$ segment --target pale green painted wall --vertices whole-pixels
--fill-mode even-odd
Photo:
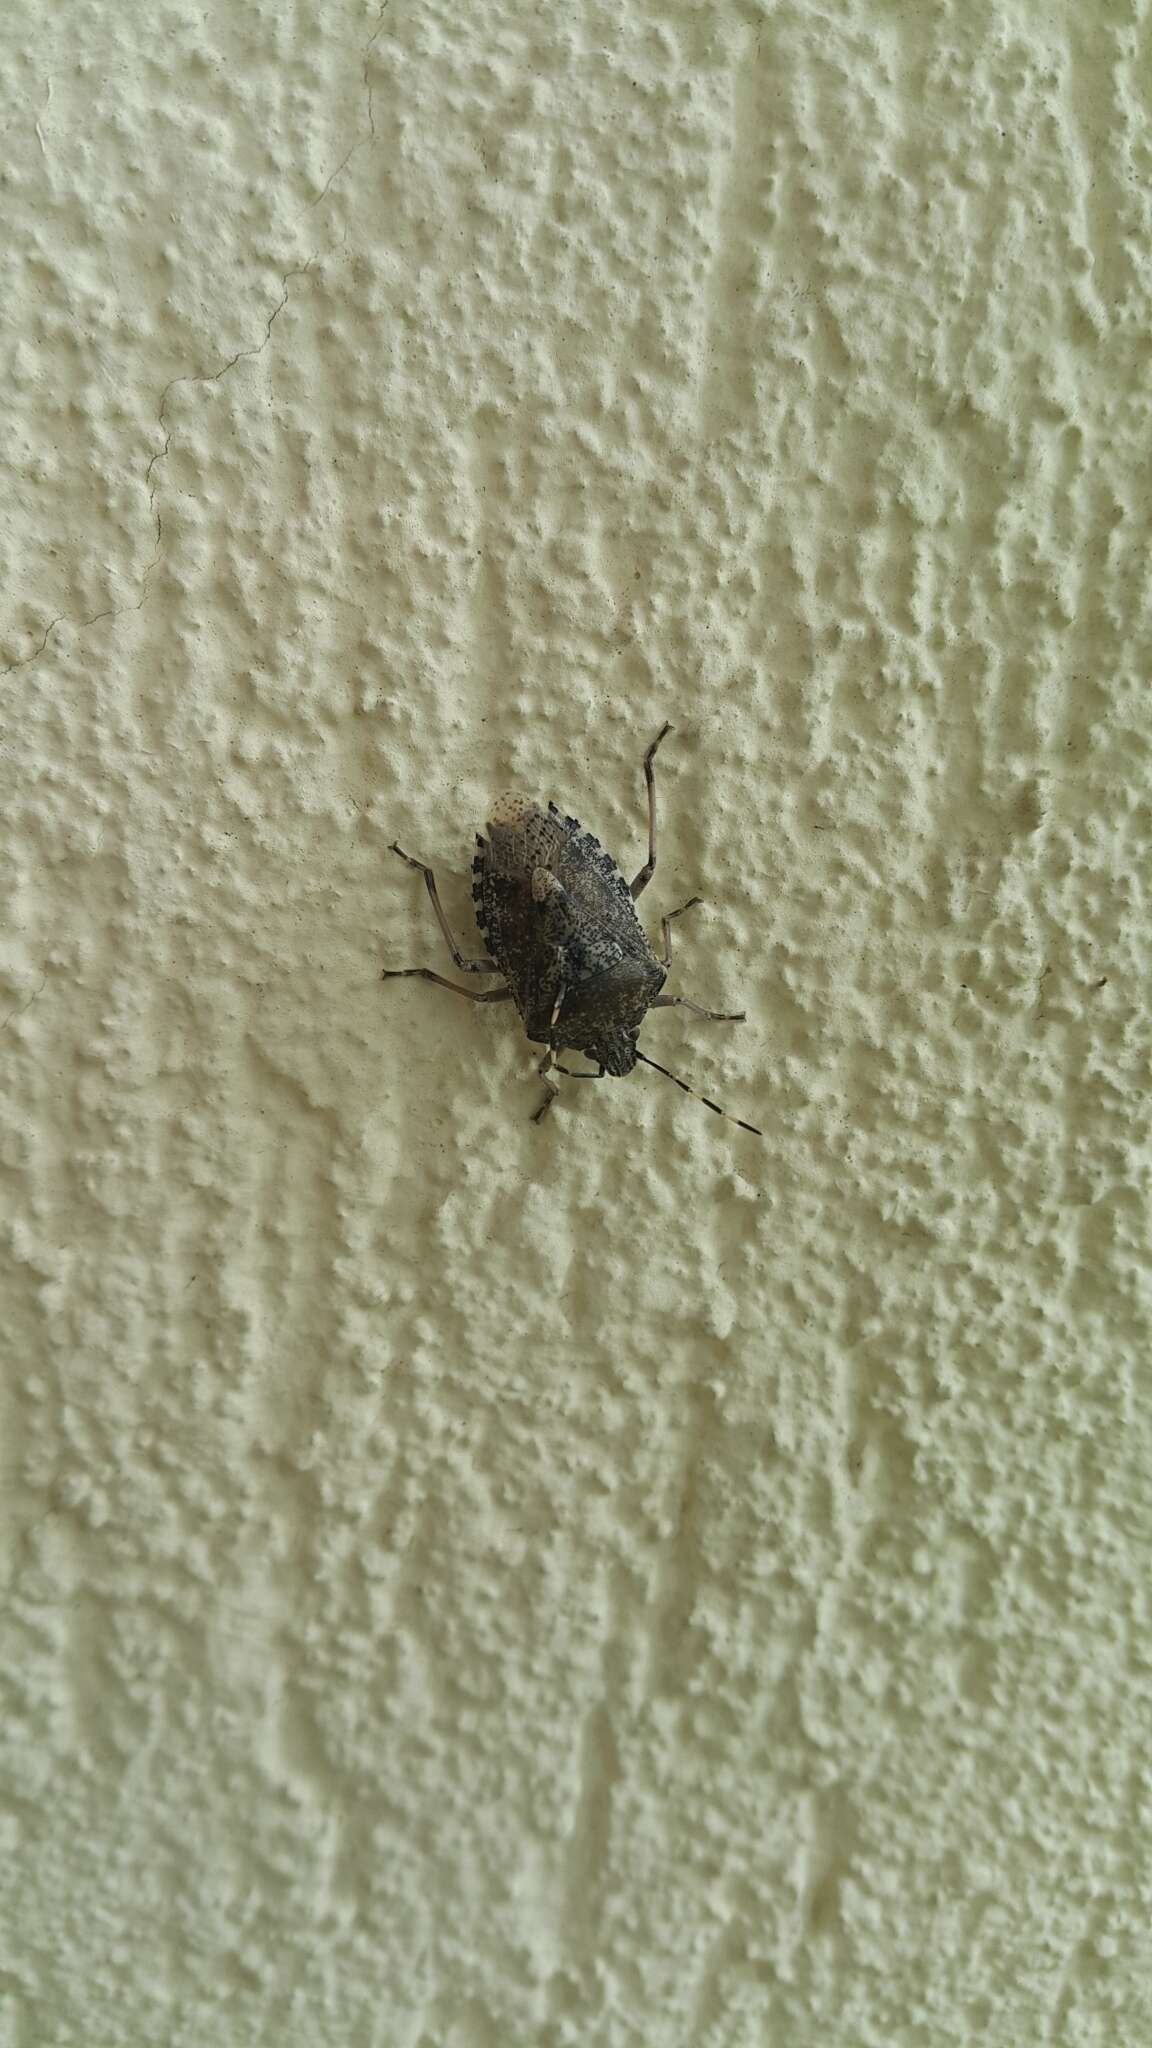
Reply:
[[[1,932],[5,1356],[0,1376],[0,2048],[1145,2048],[1152,2039],[1148,1099],[1152,30],[1145,5],[589,4],[16,4],[0,23],[4,156],[0,644],[6,909]],[[643,852],[642,749],[664,719],[662,860],[644,909],[707,900],[679,929],[673,988],[749,1013],[743,1029],[653,1017],[647,1049],[766,1132],[759,1145],[649,1073],[577,1090],[536,1130],[531,1055],[510,1014],[378,977],[382,963],[450,965],[421,889],[387,843],[431,859],[468,948],[471,837],[508,783],[574,810],[631,869]]]

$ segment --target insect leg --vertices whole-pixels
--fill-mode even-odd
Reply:
[[[539,1106],[533,1113],[531,1119],[534,1123],[539,1123],[548,1111],[552,1102],[560,1092],[556,1084],[548,1078],[548,1070],[553,1066],[553,1056],[550,1048],[538,1064],[537,1071],[544,1083],[547,1093]]]
[[[550,1107],[552,1102],[560,1092],[556,1084],[547,1077],[554,1063],[554,1045],[550,1041],[536,1071],[543,1080],[547,1092],[544,1099],[530,1119],[535,1123],[540,1122]],[[549,1024],[549,1041],[557,1023],[567,988],[561,983],[555,998]]]
[[[679,996],[658,995],[649,1007],[685,1007],[699,1016],[711,1021],[745,1021],[746,1013],[723,1013],[713,1012],[686,998]]]
[[[695,896],[681,906],[661,919],[663,942],[662,964],[668,968],[671,964],[671,941],[670,926],[674,920],[702,901],[701,897]]]
[[[476,1002],[498,1001],[511,999],[512,990],[506,986],[486,991],[479,991],[453,982],[427,968],[415,967],[396,970],[383,969],[381,978],[417,977],[426,979]]]
[[[630,885],[631,896],[635,900],[647,885],[654,871],[656,863],[656,828],[655,787],[652,763],[655,754],[662,740],[671,729],[670,723],[665,724],[645,753],[643,765],[647,789],[649,834],[648,859]]]
[[[405,853],[394,841],[390,847],[409,867],[423,874],[435,914],[456,965],[463,971],[478,973],[499,972],[495,962],[488,958],[470,958],[463,955],[458,947],[439,900],[433,871],[430,867]]]

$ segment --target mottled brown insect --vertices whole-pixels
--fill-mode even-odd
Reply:
[[[671,962],[671,923],[702,899],[695,897],[661,919],[663,952],[656,956],[633,908],[656,865],[654,754],[671,727],[666,723],[643,757],[648,799],[648,859],[629,886],[601,844],[573,818],[521,796],[505,796],[494,806],[473,864],[476,919],[490,947],[490,957],[468,958],[460,952],[440,904],[432,870],[393,843],[392,851],[423,875],[437,919],[458,968],[473,974],[503,973],[506,986],[475,992],[426,968],[384,969],[384,978],[418,975],[478,1002],[514,1000],[529,1040],[547,1047],[538,1069],[547,1092],[532,1119],[539,1123],[559,1091],[549,1076],[552,1071],[589,1079],[628,1074],[638,1060],[656,1068],[721,1116],[729,1114],[638,1049],[638,1031],[649,1008],[684,1007],[711,1021],[742,1021],[744,1013],[715,1013],[684,997],[661,994]],[[556,1062],[553,1054],[568,1047],[596,1062],[598,1073],[573,1072]],[[757,1136],[763,1133],[739,1119],[729,1118]]]

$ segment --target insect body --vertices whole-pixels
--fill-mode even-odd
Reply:
[[[473,864],[476,915],[495,962],[506,977],[530,1041],[580,1050],[612,1076],[628,1073],[636,1062],[636,1038],[645,1013],[658,997],[668,970],[656,957],[639,922],[627,884],[598,841],[550,804],[545,812],[526,799],[511,796],[497,802]]]
[[[672,921],[701,900],[696,897],[662,919],[663,954],[656,956],[635,913],[634,902],[651,878],[657,860],[653,755],[671,727],[665,725],[644,756],[649,818],[649,857],[630,886],[595,838],[550,803],[545,809],[521,795],[504,797],[494,807],[473,863],[476,915],[492,957],[469,959],[460,952],[440,905],[432,870],[392,845],[399,857],[423,874],[438,921],[458,967],[470,973],[503,973],[506,986],[475,992],[423,968],[384,970],[384,977],[419,975],[477,1001],[514,1000],[529,1039],[548,1048],[538,1066],[547,1092],[532,1120],[540,1121],[558,1092],[550,1071],[571,1072],[554,1061],[554,1053],[568,1047],[596,1062],[598,1073],[571,1073],[571,1079],[628,1074],[638,1061],[656,1066],[636,1045],[640,1026],[649,1008],[680,1006],[713,1021],[742,1021],[743,1015],[709,1011],[685,998],[661,994],[670,965]],[[706,1098],[698,1097],[719,1114],[728,1114]]]

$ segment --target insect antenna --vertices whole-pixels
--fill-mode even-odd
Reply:
[[[659,1071],[692,1097],[702,1102],[716,1113],[754,1135],[763,1137],[762,1131],[741,1119],[735,1117],[715,1103],[692,1088],[680,1078],[636,1048],[636,1058]]]

